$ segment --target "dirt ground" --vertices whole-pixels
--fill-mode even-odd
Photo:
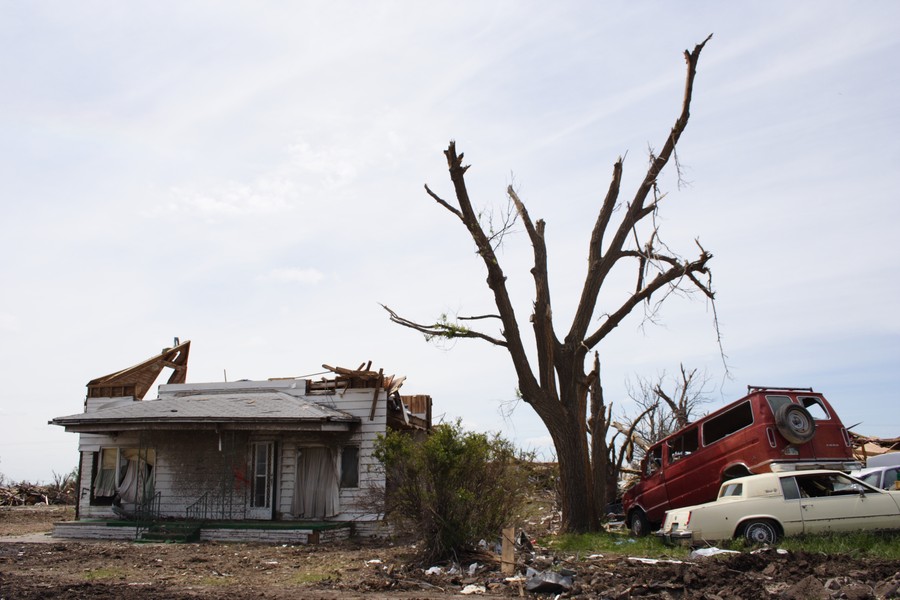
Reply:
[[[292,546],[248,544],[136,544],[128,542],[82,542],[55,540],[45,535],[10,537],[45,532],[53,521],[72,519],[71,507],[3,507],[0,515],[0,599],[66,598],[71,599],[189,599],[386,598],[468,598],[466,586],[488,596],[557,598],[558,592],[540,594],[523,591],[521,581],[506,581],[495,564],[476,566],[470,575],[465,562],[462,573],[426,574],[422,568],[413,566],[414,545],[367,541],[325,546]],[[900,561],[855,561],[846,557],[787,553],[771,550],[679,562],[646,562],[634,557],[587,557],[555,556],[540,551],[520,558],[518,566],[573,575],[574,586],[561,597],[590,598],[702,599],[813,598],[900,598]]]

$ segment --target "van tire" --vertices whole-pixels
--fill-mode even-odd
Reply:
[[[812,440],[815,434],[816,425],[814,420],[810,413],[804,407],[797,404],[785,404],[779,408],[775,415],[775,424],[782,436],[791,443],[796,444],[803,444]]]
[[[650,524],[644,512],[639,507],[630,513],[628,522],[629,528],[635,537],[642,537],[648,535],[650,531]]]

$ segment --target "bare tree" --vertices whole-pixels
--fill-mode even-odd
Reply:
[[[690,423],[694,418],[702,405],[710,401],[707,395],[708,373],[695,369],[687,370],[682,363],[679,367],[679,375],[670,377],[664,372],[655,379],[637,378],[637,385],[629,385],[628,394],[642,416],[631,422],[634,440],[639,448],[656,442]],[[638,459],[643,455],[638,451]]]
[[[531,324],[534,334],[536,366],[532,366],[495,247],[497,235],[485,231],[470,198],[464,177],[468,168],[452,140],[445,152],[455,196],[455,204],[425,186],[427,194],[465,225],[486,268],[488,286],[493,294],[497,314],[482,315],[486,322],[499,321],[500,331],[496,333],[481,331],[444,318],[430,325],[405,318],[386,306],[393,322],[423,333],[428,338],[476,338],[507,350],[514,366],[522,399],[537,413],[551,434],[560,467],[560,488],[564,531],[595,531],[599,526],[606,486],[602,484],[610,450],[605,438],[609,428],[608,410],[601,398],[599,358],[590,372],[585,373],[588,354],[638,306],[651,306],[651,313],[672,292],[696,290],[713,299],[708,263],[713,256],[698,244],[699,254],[694,260],[682,259],[661,242],[655,218],[664,195],[658,191],[657,178],[672,156],[688,121],[697,61],[708,38],[684,54],[687,72],[681,111],[658,154],[652,154],[648,169],[632,200],[622,203],[619,198],[623,166],[622,157],[614,163],[611,181],[596,218],[588,249],[588,266],[575,315],[562,340],[558,337],[553,323],[543,219],[534,222],[512,185],[506,190],[533,248],[532,275],[535,287]],[[634,269],[636,284],[633,292],[623,303],[610,311],[598,306],[599,293],[616,266]]]

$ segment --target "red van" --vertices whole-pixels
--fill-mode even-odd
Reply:
[[[824,397],[810,388],[781,388],[748,386],[748,395],[690,424],[651,446],[641,464],[640,481],[624,493],[623,508],[628,524],[634,535],[644,535],[660,526],[667,510],[714,500],[722,482],[740,476],[770,471],[832,469],[848,472],[860,466],[853,458],[849,435],[836,413]]]

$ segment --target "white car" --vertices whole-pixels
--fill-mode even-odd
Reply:
[[[900,489],[900,466],[895,465],[893,466],[881,466],[869,467],[854,471],[851,471],[850,475],[864,482],[879,488],[889,490],[893,490]]]
[[[900,529],[900,491],[883,491],[838,471],[816,470],[758,474],[730,480],[722,484],[716,501],[667,511],[662,528],[656,534],[669,542],[679,541],[690,545],[742,537],[750,543],[773,544],[783,536],[831,531],[874,530]]]

